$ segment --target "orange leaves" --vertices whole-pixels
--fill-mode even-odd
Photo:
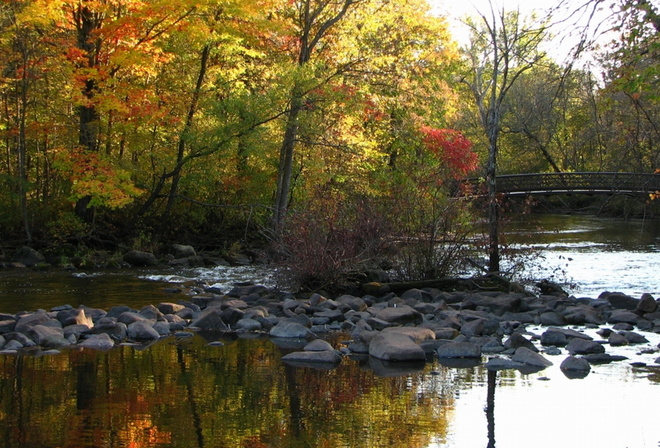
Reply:
[[[84,197],[91,196],[90,206],[102,206],[114,209],[122,207],[132,202],[143,191],[133,185],[129,175],[126,171],[114,168],[111,163],[103,158],[100,153],[87,151],[80,149],[75,149],[69,152],[63,151],[58,154],[55,167],[60,171],[67,174],[72,184],[72,195],[70,199],[74,201]]]
[[[450,129],[438,129],[424,126],[420,129],[423,135],[423,144],[428,151],[444,163],[451,174],[455,178],[461,178],[477,168],[478,157],[476,153],[472,151],[472,142],[464,136],[461,132]]]

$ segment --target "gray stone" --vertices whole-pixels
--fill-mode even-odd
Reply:
[[[341,355],[337,352],[333,350],[326,350],[324,351],[299,351],[290,353],[282,357],[283,361],[291,362],[306,363],[335,364],[339,364],[341,361]]]
[[[523,368],[524,364],[507,359],[503,358],[491,358],[486,362],[484,366],[489,370],[497,371],[502,370],[507,370]]]
[[[566,335],[562,332],[552,328],[551,328],[542,333],[540,341],[542,345],[547,346],[553,346],[562,347],[567,345],[568,341]]]
[[[655,313],[658,309],[658,304],[652,295],[646,293],[642,295],[640,300],[636,307],[636,310],[642,313]]]
[[[149,252],[135,250],[131,250],[123,256],[123,260],[133,266],[141,267],[148,266],[157,266],[158,262],[154,254]]]
[[[485,323],[484,319],[477,319],[470,321],[463,324],[460,329],[460,332],[468,338],[482,335],[485,327]]]
[[[170,334],[171,332],[171,327],[169,322],[165,321],[159,321],[153,324],[153,329],[161,336],[166,336]]]
[[[25,347],[22,343],[16,340],[11,340],[7,342],[3,348],[3,352],[5,351],[7,352],[16,351],[21,349]]]
[[[101,333],[103,334],[92,335],[84,341],[79,344],[79,346],[86,348],[97,350],[108,350],[114,348],[114,342],[107,333]]]
[[[622,293],[614,292],[612,293],[605,293],[601,294],[601,297],[606,299],[610,303],[612,307],[619,309],[632,310],[636,309],[639,301],[637,299]]]
[[[314,337],[314,335],[307,326],[299,323],[286,320],[280,320],[277,325],[273,326],[269,331],[269,335],[273,337],[284,338],[310,338]]]
[[[138,314],[141,316],[145,317],[147,319],[154,321],[161,319],[164,317],[163,313],[158,310],[155,306],[151,305],[147,305],[140,310]]]
[[[611,324],[623,323],[627,323],[633,325],[635,325],[639,319],[638,315],[631,311],[623,310],[614,310],[611,314],[607,322]]]
[[[89,331],[93,334],[107,334],[114,340],[119,341],[123,341],[127,336],[127,328],[126,324],[120,322],[114,321],[110,318],[106,320],[101,320],[95,324],[95,326]]]
[[[315,339],[317,340],[312,341],[305,346],[303,350],[306,351],[330,351],[334,350],[331,344],[325,340],[319,339]]]
[[[573,356],[568,356],[561,364],[559,369],[563,370],[584,371],[588,372],[592,369],[589,363],[586,359]]]
[[[608,338],[608,343],[612,346],[622,346],[629,345],[629,341],[622,334],[616,333],[611,333]]]
[[[582,339],[577,338],[573,338],[568,344],[566,348],[571,355],[580,354],[591,354],[604,353],[605,349],[602,345],[594,341],[590,341]]]
[[[514,349],[514,350],[521,347],[525,347],[535,352],[539,351],[534,345],[531,341],[526,338],[521,334],[517,332],[513,332],[510,336],[503,344],[505,348]]]
[[[516,362],[530,366],[538,367],[542,367],[544,368],[553,365],[553,363],[541,355],[525,347],[518,347],[515,352],[511,359]]]
[[[480,358],[482,353],[481,348],[477,344],[470,342],[453,342],[453,341],[438,347],[437,352],[438,358]]]
[[[127,326],[127,332],[128,338],[134,340],[138,341],[147,340],[152,340],[159,339],[160,335],[156,329],[147,321],[138,321],[134,322]]]
[[[422,341],[435,339],[435,332],[429,329],[420,327],[390,327],[383,330],[382,329],[382,333],[387,334],[395,333],[404,335],[408,337],[416,343],[421,343]]]
[[[5,320],[0,320],[0,334],[3,334],[14,331],[16,326],[16,320],[10,319],[3,319]]]
[[[624,331],[622,334],[629,343],[634,345],[635,344],[640,344],[647,343],[649,342],[647,338],[640,334],[632,331]]]
[[[205,331],[227,331],[230,329],[223,320],[221,316],[223,311],[218,307],[204,309],[190,324],[191,327],[195,327]]]
[[[41,325],[34,325],[27,330],[27,335],[38,345],[45,348],[57,348],[70,345],[70,343],[64,336],[62,329],[58,328]]]
[[[389,361],[422,361],[426,359],[426,355],[423,349],[410,338],[406,335],[395,333],[379,333],[373,338],[369,344],[369,355],[382,360]]]
[[[550,312],[545,312],[540,314],[540,321],[541,325],[550,326],[560,326],[566,323],[563,317],[559,313],[552,311],[548,311]]]
[[[71,325],[85,325],[90,328],[94,326],[92,319],[86,315],[84,309],[72,309],[70,310],[65,310],[57,312],[57,319],[62,325],[64,327]]]
[[[20,263],[26,267],[31,267],[36,266],[45,262],[45,257],[39,252],[31,248],[26,246],[22,246],[14,253],[13,260]]]
[[[367,305],[362,298],[355,297],[350,295],[343,295],[336,299],[336,302],[339,304],[344,305],[351,309],[355,311],[363,311],[367,309]]]
[[[262,324],[258,320],[250,318],[242,318],[236,323],[234,328],[238,331],[242,331],[253,332],[261,331],[263,328]]]
[[[194,248],[189,245],[173,244],[171,247],[171,254],[177,259],[181,258],[185,258],[192,257],[196,256],[196,252]]]
[[[48,314],[44,311],[37,311],[37,312],[25,315],[20,317],[16,324],[14,331],[21,333],[26,333],[29,328],[37,325],[52,326],[62,326],[58,321],[53,321]]]
[[[413,323],[417,325],[422,323],[423,319],[422,314],[418,312],[411,307],[406,305],[401,305],[394,307],[388,307],[381,310],[376,313],[375,318],[391,323],[395,323],[403,325],[410,323]]]
[[[178,313],[186,308],[184,305],[168,302],[161,302],[156,307],[163,315],[174,314]]]

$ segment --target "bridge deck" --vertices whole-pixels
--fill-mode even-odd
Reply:
[[[497,192],[512,196],[523,195],[575,194],[579,193],[590,194],[613,194],[646,195],[660,191],[660,174],[633,173],[598,172],[573,172],[569,173],[552,173],[501,175],[496,177]],[[474,179],[469,180],[475,186],[483,183],[483,178],[480,183]]]

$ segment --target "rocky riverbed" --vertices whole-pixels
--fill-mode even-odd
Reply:
[[[650,344],[643,332],[660,333],[660,314],[658,301],[648,294],[637,298],[618,293],[604,293],[598,298],[576,298],[559,292],[537,295],[521,292],[448,292],[430,287],[408,289],[402,292],[388,292],[388,285],[370,285],[375,294],[347,295],[331,298],[316,294],[301,297],[256,285],[236,286],[225,294],[197,289],[196,294],[173,294],[173,300],[135,310],[127,306],[117,306],[107,310],[65,305],[51,309],[0,315],[0,353],[7,355],[26,353],[39,354],[56,354],[62,350],[77,348],[109,350],[120,344],[149,344],[168,336],[186,338],[199,331],[211,339],[229,335],[266,335],[277,343],[290,348],[282,359],[291,364],[328,368],[339,364],[345,356],[367,356],[380,362],[398,364],[423,362],[435,356],[448,365],[474,366],[486,360],[485,365],[490,370],[518,369],[524,372],[537,371],[553,364],[548,355],[562,355],[561,368],[567,376],[581,377],[588,374],[592,363],[625,362],[625,357],[610,354],[612,347],[637,344],[648,356],[649,364],[660,364],[659,347]],[[327,340],[332,331],[351,335],[337,350]],[[596,339],[586,334],[586,329],[598,331]],[[533,332],[527,328],[543,328],[542,332]]]

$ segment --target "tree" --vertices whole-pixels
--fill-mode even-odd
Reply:
[[[469,89],[477,110],[480,122],[488,143],[488,158],[486,168],[486,179],[488,190],[489,246],[489,272],[496,272],[500,271],[499,254],[499,208],[496,185],[496,179],[498,159],[498,142],[502,128],[502,117],[505,112],[504,105],[508,94],[521,75],[542,61],[545,56],[539,47],[546,34],[546,27],[542,25],[532,25],[524,22],[518,11],[510,12],[496,11],[491,2],[490,18],[480,12],[479,22],[467,21],[471,28],[471,39],[469,45],[463,50],[466,73],[461,80]]]
[[[315,53],[320,51],[319,46],[332,30],[346,15],[352,9],[358,5],[366,3],[366,0],[344,0],[339,2],[331,0],[297,0],[292,3],[292,8],[289,12],[293,26],[297,31],[295,36],[297,52],[296,63],[300,72],[304,72],[308,67]],[[299,129],[299,116],[305,107],[304,98],[308,91],[302,81],[295,81],[291,90],[287,117],[279,155],[278,173],[274,209],[274,225],[277,230],[281,227],[289,203],[289,199],[293,169],[293,157]]]

